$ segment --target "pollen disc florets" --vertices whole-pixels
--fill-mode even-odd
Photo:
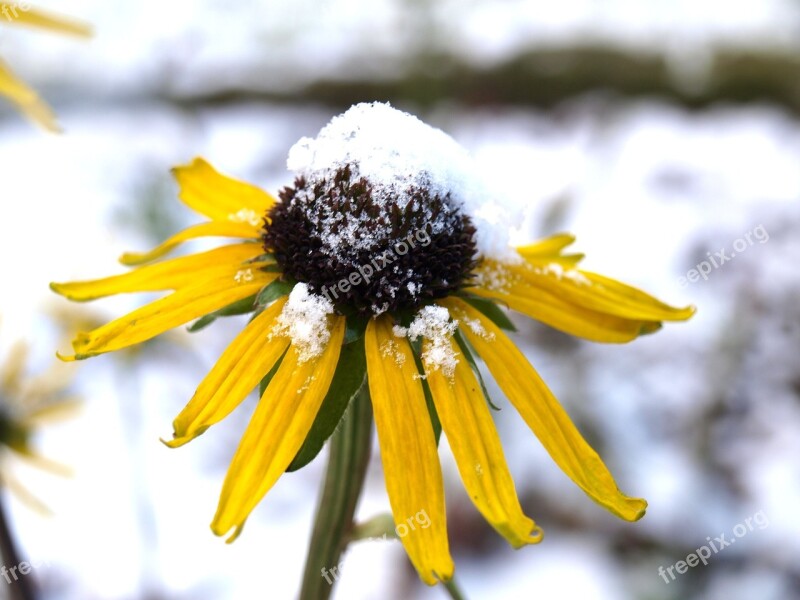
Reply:
[[[446,296],[468,283],[471,271],[476,265],[475,228],[448,191],[443,194],[430,184],[427,173],[419,173],[401,189],[397,184],[388,189],[357,174],[357,167],[346,164],[312,179],[301,176],[280,192],[280,201],[269,211],[263,240],[267,251],[273,253],[284,273],[297,281],[307,283],[311,291],[328,299],[338,311],[377,315],[384,312],[416,308],[434,299]]]

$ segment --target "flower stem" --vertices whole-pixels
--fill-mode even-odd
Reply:
[[[455,580],[456,579],[452,578],[443,584],[445,589],[452,600],[467,600],[457,585]]]
[[[22,562],[17,546],[10,528],[5,507],[3,501],[2,494],[0,494],[0,550],[5,571],[8,585],[9,599],[14,600],[34,600],[36,597],[29,577],[18,570],[19,566]]]
[[[328,600],[339,575],[337,569],[341,555],[347,546],[353,526],[353,518],[362,487],[370,454],[371,443],[372,409],[368,387],[365,382],[351,402],[351,406],[342,423],[330,438],[328,463],[312,534],[304,573],[300,600]]]

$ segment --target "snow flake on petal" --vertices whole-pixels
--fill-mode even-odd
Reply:
[[[294,287],[269,336],[280,335],[290,337],[292,346],[299,352],[299,362],[303,363],[322,354],[331,336],[328,317],[334,313],[334,307],[326,298],[311,293],[305,283],[298,283]]]

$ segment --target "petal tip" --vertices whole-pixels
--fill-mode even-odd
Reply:
[[[211,525],[211,530],[216,536],[223,537],[233,528],[233,531],[227,538],[224,543],[231,544],[242,534],[244,523],[233,525],[223,528],[219,523],[218,519],[215,518]]]
[[[56,357],[63,362],[73,362],[77,360],[79,360],[78,355],[66,355],[59,353],[61,352],[56,352]]]
[[[544,537],[544,531],[538,525],[534,525],[533,528],[528,535],[527,539],[523,545],[529,545],[538,544],[543,541]]]
[[[118,257],[118,262],[125,266],[136,266],[145,262],[147,262],[147,253],[125,252]]]
[[[190,441],[191,441],[191,438],[184,438],[174,437],[173,439],[169,440],[163,438],[159,438],[159,441],[166,446],[172,449],[174,449],[184,445]]]
[[[648,505],[647,501],[641,498],[628,498],[628,505],[625,511],[619,513],[619,516],[625,520],[631,522],[637,522],[645,516]]]

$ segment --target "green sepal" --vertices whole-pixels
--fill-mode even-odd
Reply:
[[[269,253],[265,253],[245,261],[245,264],[251,264],[263,262],[276,262],[274,254]]]
[[[454,334],[455,339],[466,360],[476,377],[479,383],[484,396],[489,406],[496,411],[502,410],[492,402],[491,398],[482,375],[478,368],[477,364],[474,358],[473,351],[474,350],[469,342],[463,335],[460,330],[456,330]]]
[[[362,315],[354,313],[346,317],[346,329],[343,344],[350,344],[363,338],[370,317],[366,315]]]
[[[263,396],[266,389],[273,378],[277,372],[288,349],[288,347],[281,356],[267,373],[262,379],[259,384],[259,399]]]
[[[246,314],[254,310],[256,299],[256,295],[252,295],[248,297],[237,301],[229,305],[202,317],[186,328],[191,333],[199,331],[214,322],[217,318],[222,317]]]
[[[412,348],[412,352],[417,370],[420,376],[420,382],[422,386],[437,446],[438,448],[442,430],[441,422],[436,409],[429,386],[425,378],[425,372],[421,357],[422,338],[421,337],[414,341],[409,341]]]
[[[509,331],[516,332],[516,328],[503,310],[493,301],[467,293],[463,293],[458,296],[479,311],[501,329]]]
[[[269,273],[283,273],[283,267],[276,263],[272,263],[274,264],[269,264],[259,268],[261,271]]]
[[[438,447],[442,431],[442,426],[432,396],[428,383],[425,379],[420,379],[421,382],[426,401],[426,403],[429,413],[437,447]]]
[[[294,284],[278,279],[275,280],[260,290],[256,298],[256,304],[259,306],[266,306],[275,300],[291,292]]]
[[[363,340],[343,345],[329,389],[302,446],[286,471],[291,472],[298,470],[310,463],[319,453],[327,440],[335,431],[352,399],[359,394],[369,394],[366,377],[366,360],[364,344]]]
[[[30,431],[19,423],[16,422],[4,415],[0,414],[0,444],[1,444],[13,449],[22,454],[30,454],[31,450],[29,443],[30,437]]]

